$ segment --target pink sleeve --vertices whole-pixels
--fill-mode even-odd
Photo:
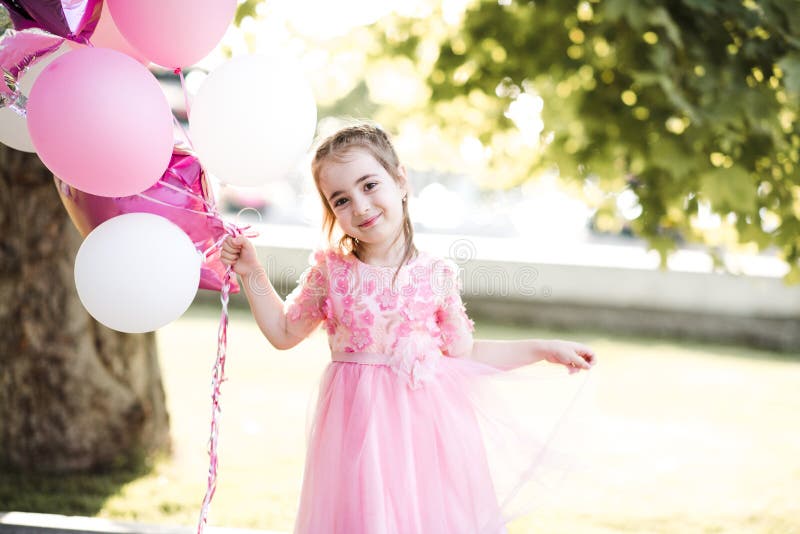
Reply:
[[[468,356],[472,348],[473,339],[474,323],[468,316],[460,294],[461,288],[461,282],[458,275],[458,268],[453,262],[446,260],[442,265],[442,282],[441,287],[442,301],[436,312],[436,320],[441,333],[441,349],[444,354],[450,356]]]
[[[327,295],[327,271],[324,251],[316,251],[310,258],[310,265],[302,274],[295,289],[286,298],[284,304],[284,310],[287,316],[287,329],[294,335],[304,337],[313,331],[323,318],[323,304]]]

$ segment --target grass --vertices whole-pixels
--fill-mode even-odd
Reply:
[[[566,333],[478,323],[476,336],[489,338],[558,337],[588,342],[598,354],[597,401],[605,429],[586,450],[596,468],[591,478],[570,481],[566,498],[530,517],[511,524],[510,534],[533,532],[564,533],[800,533],[800,365],[799,355],[776,354],[746,348],[618,336],[590,332]],[[266,343],[246,310],[234,309],[228,339],[227,383],[223,385],[220,480],[209,518],[217,525],[291,531],[302,475],[306,417],[309,401],[328,358],[327,338],[320,332],[291,351],[277,352]],[[194,525],[205,489],[207,468],[206,444],[210,417],[210,371],[215,355],[218,309],[195,306],[181,319],[159,331],[158,338],[175,448],[172,457],[159,459],[154,464],[111,473],[54,477],[4,474],[0,479],[0,509],[85,515],[157,523]]]

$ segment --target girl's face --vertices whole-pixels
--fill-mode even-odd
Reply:
[[[402,184],[398,183],[370,153],[362,149],[352,148],[341,161],[330,160],[323,163],[319,178],[319,185],[340,226],[345,233],[365,243],[376,244],[393,241],[401,230],[403,222],[403,198],[406,194],[405,170],[401,165],[398,170]]]

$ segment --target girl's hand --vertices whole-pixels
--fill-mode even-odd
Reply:
[[[242,235],[234,237],[229,236],[224,240],[220,254],[220,258],[223,264],[232,266],[234,272],[243,277],[248,276],[262,267],[258,260],[255,247],[249,239]]]
[[[566,366],[570,374],[578,372],[582,369],[590,369],[597,361],[596,357],[592,349],[585,345],[576,342],[557,340],[552,340],[547,342],[544,352],[544,359],[549,362],[559,364]]]

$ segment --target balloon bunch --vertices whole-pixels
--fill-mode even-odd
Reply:
[[[253,186],[286,176],[309,146],[316,128],[316,105],[311,91],[295,64],[279,56],[249,56],[234,58],[209,74],[196,95],[190,114],[181,68],[197,62],[215,47],[234,17],[238,0],[105,0],[2,0],[15,27],[0,38],[0,61],[4,83],[0,83],[0,142],[20,150],[35,152],[55,176],[55,183],[68,214],[85,238],[75,260],[75,281],[80,299],[91,315],[108,327],[125,332],[150,332],[183,315],[200,287],[220,291],[222,307],[217,356],[212,375],[212,409],[208,481],[197,529],[202,534],[216,487],[220,384],[224,381],[229,292],[238,290],[229,268],[220,264],[219,251],[226,236],[247,230],[222,220],[207,181],[206,170],[228,185]],[[151,62],[179,73],[189,116],[189,134],[173,115],[162,89],[146,66]],[[186,142],[174,140],[179,132]]]
[[[287,175],[311,143],[316,126],[316,106],[311,90],[294,64],[278,56],[247,56],[234,58],[211,72],[200,87],[189,112],[189,133],[174,117],[163,91],[147,66],[151,63],[174,70],[183,79],[181,69],[205,57],[217,44],[234,18],[238,0],[1,0],[15,26],[0,37],[0,63],[4,78],[0,86],[0,142],[16,149],[35,153],[53,173],[65,208],[85,239],[76,259],[75,278],[79,296],[89,313],[106,326],[125,332],[153,331],[184,314],[199,288],[221,291],[227,281],[233,293],[239,288],[219,259],[220,244],[226,235],[243,231],[220,217],[207,178],[207,171],[229,185],[256,186]]]

